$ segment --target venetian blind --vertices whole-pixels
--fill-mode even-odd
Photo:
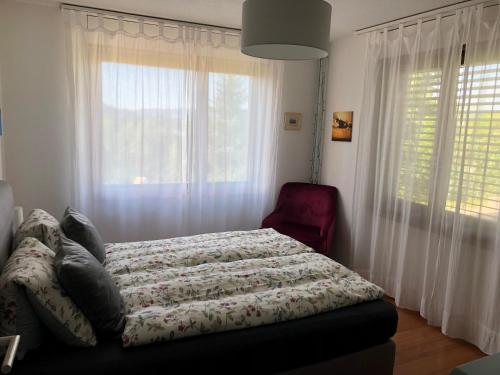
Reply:
[[[448,210],[456,210],[467,215],[479,216],[486,218],[495,219],[500,211],[500,82],[499,71],[500,63],[487,65],[461,66],[460,71],[457,98],[457,126],[449,191],[446,206]]]

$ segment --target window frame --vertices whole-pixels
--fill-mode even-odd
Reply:
[[[202,180],[195,180],[177,181],[161,183],[140,183],[136,184],[132,183],[128,184],[124,183],[105,183],[104,170],[104,166],[100,164],[99,169],[100,183],[105,190],[118,192],[125,190],[126,187],[130,187],[129,190],[136,191],[142,190],[148,195],[147,191],[152,191],[161,187],[176,191],[179,186],[189,186],[194,187],[201,184],[215,188],[220,188],[222,185],[230,187],[235,191],[244,187],[250,189],[253,182],[248,176],[245,180],[210,181],[209,170],[208,165],[203,169],[205,172]],[[229,65],[229,70],[213,69],[213,66],[219,66],[212,61],[211,67],[207,72],[206,78],[203,83],[205,92],[209,92],[210,78],[210,74],[227,74],[248,77],[249,81],[249,101],[253,76],[250,70],[250,63],[245,64],[223,63],[224,66]],[[132,55],[123,61],[121,59],[124,55],[120,55],[120,62],[105,55],[106,57],[98,60],[99,73],[100,96],[99,105],[103,106],[104,102],[102,90],[103,80],[103,64],[108,63],[158,67],[158,65],[142,64],[137,64]],[[165,54],[162,60],[161,68],[170,69],[180,69],[180,62],[177,58],[171,59]],[[201,151],[206,154],[201,159],[208,164],[209,160],[209,153],[208,134],[204,137],[207,141]],[[200,104],[206,109],[208,118],[209,112],[209,104],[210,96],[206,95],[207,100]],[[101,115],[100,121],[101,129],[104,124],[104,112],[101,108]],[[181,69],[188,72],[195,69]],[[147,60],[152,64],[155,60]],[[223,59],[214,59],[220,62]],[[101,153],[104,148],[101,144]],[[144,187],[151,186],[150,190]],[[208,133],[208,128],[203,130]],[[157,55],[153,57],[157,60]],[[104,143],[104,136],[102,140]]]

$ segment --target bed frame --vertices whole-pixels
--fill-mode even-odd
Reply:
[[[337,315],[322,314],[314,317],[270,325],[177,340],[130,349],[122,349],[119,340],[100,343],[94,348],[72,348],[50,340],[40,348],[27,354],[26,358],[13,363],[12,374],[105,374],[109,373],[132,374],[142,373],[157,374],[199,371],[225,373],[274,373],[294,375],[307,374],[366,374],[389,375],[393,372],[395,346],[390,337],[395,333],[397,325],[397,313],[388,306],[388,302],[379,300],[370,302],[374,307],[386,312],[380,321],[386,326],[385,335],[357,344],[357,336],[361,333],[353,330],[352,337],[343,333],[344,341],[335,342],[335,328],[326,329],[336,316],[348,325],[353,322],[353,316],[361,317],[355,306],[337,310]],[[0,272],[9,258],[13,234],[14,202],[12,190],[6,182],[0,180]],[[310,343],[305,335],[309,328],[315,332],[310,338]],[[281,341],[279,346],[273,340],[278,337]]]

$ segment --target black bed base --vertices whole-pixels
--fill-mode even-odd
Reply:
[[[15,363],[12,374],[51,374],[91,375],[110,374],[180,374],[203,373],[232,374],[269,374],[289,371],[295,375],[295,371],[311,374],[390,374],[394,360],[394,349],[390,339],[397,329],[397,315],[395,306],[384,300],[376,300],[301,319],[246,329],[216,333],[126,349],[122,348],[120,340],[100,342],[95,348],[73,348],[54,342],[27,354],[26,358]]]
[[[184,370],[177,365],[170,367],[168,361],[162,365],[146,366],[142,369],[136,366],[131,366],[128,372],[123,369],[117,370],[112,366],[94,363],[94,370],[86,364],[75,362],[72,366],[66,365],[61,368],[55,365],[56,370],[53,374],[87,374],[91,375],[98,374],[149,374],[153,375],[160,374],[255,374],[298,375],[392,375],[395,358],[395,344],[391,339],[384,343],[363,350],[309,365],[282,372],[273,370],[276,364],[267,364],[265,360],[250,355],[244,360],[235,361],[227,357],[228,363],[223,363],[225,358],[219,358],[221,367],[212,362],[204,363],[195,357],[191,363],[187,362]],[[48,374],[53,372],[43,365],[39,368],[35,365],[28,370],[22,367],[13,370],[12,374]],[[292,355],[289,362],[294,362]]]

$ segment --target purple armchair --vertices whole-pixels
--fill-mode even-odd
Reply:
[[[281,233],[289,236],[311,247],[320,253],[328,255],[333,239],[335,226],[337,206],[337,196],[338,192],[336,188],[331,186],[310,184],[306,183],[286,183],[281,189],[277,204],[275,210],[262,221],[262,228],[273,228]]]

